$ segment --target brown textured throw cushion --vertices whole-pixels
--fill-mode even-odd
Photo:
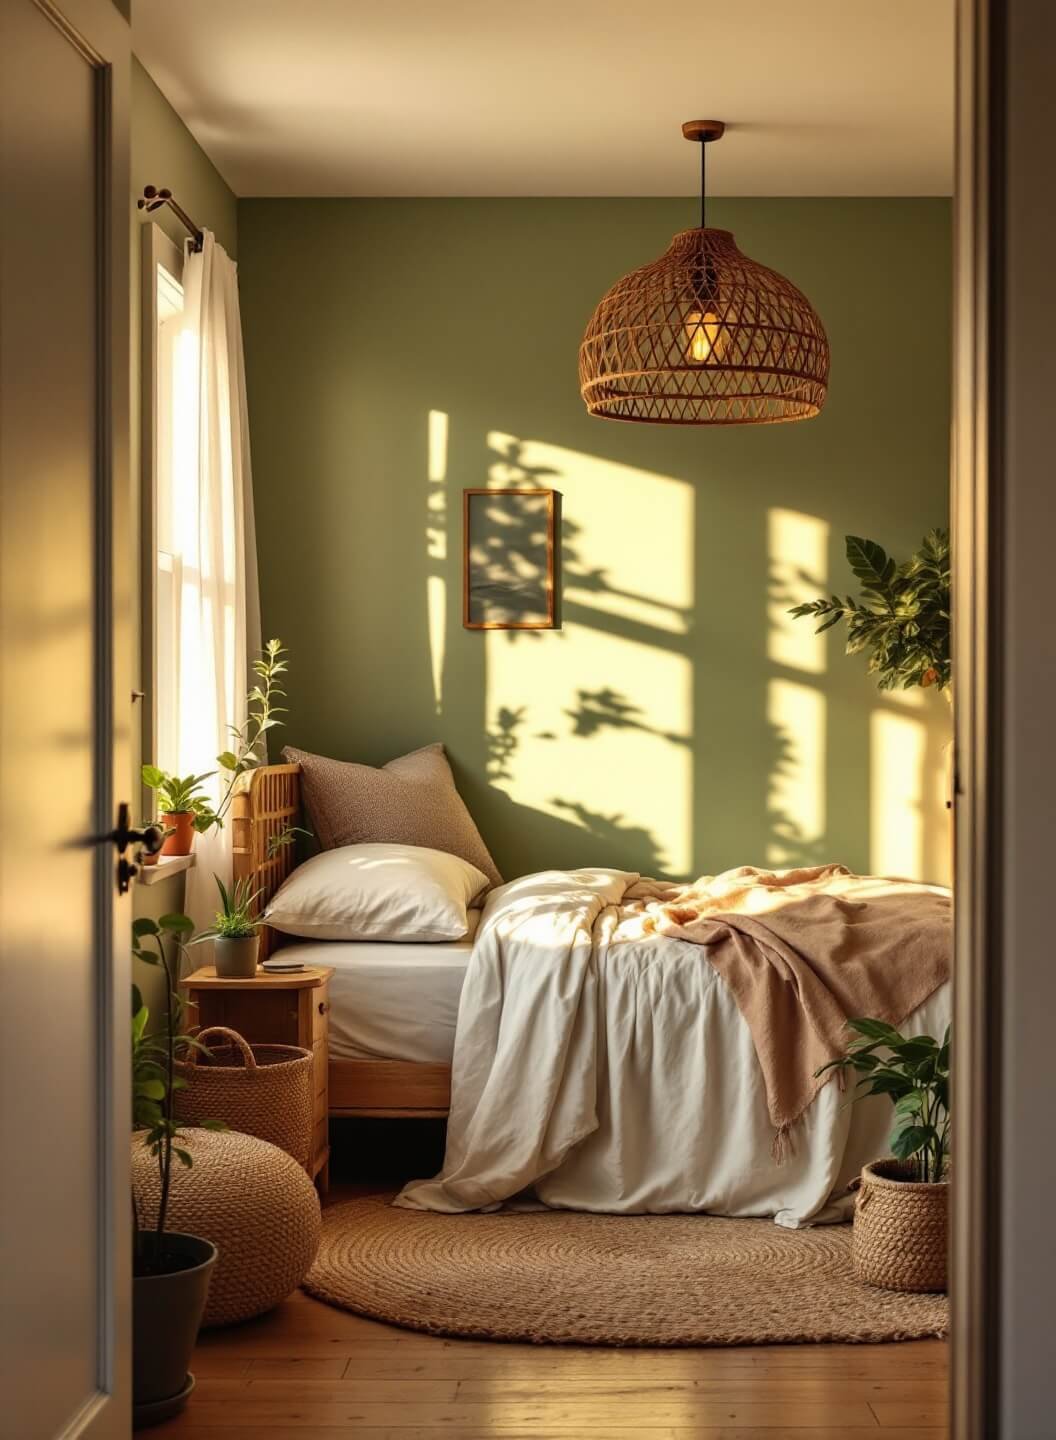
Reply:
[[[283,750],[284,761],[301,765],[302,797],[316,835],[323,849],[362,843],[402,844],[427,847],[458,856],[481,870],[494,885],[503,881],[457,789],[442,744],[435,743],[378,767],[330,759],[289,747]]]

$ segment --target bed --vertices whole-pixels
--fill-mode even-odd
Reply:
[[[783,932],[805,968],[796,983],[801,988],[824,946],[813,900],[861,915],[851,923],[840,918],[837,945],[851,945],[855,970],[869,952],[864,932],[871,927],[881,976],[906,971],[917,997],[898,1011],[906,1034],[942,1034],[950,1013],[948,893],[936,887],[852,875],[841,866],[829,866],[825,883],[867,887],[868,902],[775,894],[809,872],[731,871],[713,881],[738,886],[742,875],[764,876],[778,910],[733,913],[724,891],[714,912],[687,921],[681,896],[672,933],[650,930],[656,899],[676,887],[605,869],[528,875],[492,891],[464,940],[425,944],[293,940],[265,926],[261,942],[265,955],[281,945],[292,957],[332,966],[329,1110],[332,1115],[449,1117],[447,1158],[441,1176],[409,1185],[396,1203],[448,1211],[485,1208],[528,1193],[546,1205],[621,1214],[693,1210],[730,1215],[767,1215],[790,1227],[847,1217],[849,1180],[886,1149],[891,1107],[885,1099],[848,1101],[835,1083],[816,1089],[784,1134],[758,1041],[712,939],[699,940],[693,925],[718,926],[732,955],[762,931],[755,958]],[[235,808],[235,873],[260,888],[263,908],[294,868],[293,847],[276,841],[300,815],[299,766],[290,764],[257,769]],[[920,891],[930,896],[931,978],[921,975],[919,915]],[[845,1014],[886,1014],[882,1009],[840,1007],[840,1038]]]
[[[306,963],[326,963],[337,971],[331,982],[329,1109],[330,1115],[381,1117],[445,1117],[449,1111],[454,1023],[463,976],[472,946],[472,938],[446,945],[394,945],[390,943],[298,941],[266,926],[261,929],[261,959],[281,948],[295,948]],[[256,907],[260,914],[296,866],[296,846],[279,840],[291,827],[301,824],[300,765],[279,763],[252,770],[247,787],[232,804],[233,872],[260,891]],[[402,989],[404,1018],[409,1014],[405,999],[410,979],[418,988],[410,1026],[396,1024]]]

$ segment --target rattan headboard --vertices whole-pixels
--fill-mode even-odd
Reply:
[[[296,764],[260,766],[250,772],[248,788],[236,795],[232,803],[233,876],[237,879],[249,879],[253,888],[261,891],[255,906],[256,913],[260,914],[297,863],[296,845],[276,843],[284,832],[300,823],[301,806],[300,785],[300,766]],[[261,930],[260,957],[264,957],[274,949],[280,937],[265,925]]]

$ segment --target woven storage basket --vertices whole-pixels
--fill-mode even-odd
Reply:
[[[223,1035],[228,1042],[210,1049],[210,1054],[177,1064],[177,1071],[187,1084],[175,1093],[177,1119],[192,1123],[208,1120],[222,1121],[228,1128],[275,1144],[303,1166],[308,1164],[312,1133],[312,1052],[292,1046],[269,1044],[250,1046],[238,1032],[216,1025],[200,1032],[197,1038],[205,1044],[208,1036]]]
[[[947,1289],[948,1183],[920,1183],[908,1178],[915,1173],[913,1165],[889,1158],[863,1168],[854,1216],[852,1257],[855,1276],[865,1283],[887,1289],[908,1292],[939,1292]]]

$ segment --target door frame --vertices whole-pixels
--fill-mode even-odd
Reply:
[[[950,1290],[950,1433],[954,1440],[993,1440],[997,1435],[998,1377],[997,1327],[986,1319],[995,1316],[998,1284],[996,1234],[999,1198],[991,1159],[1000,1126],[997,1086],[1000,1022],[994,960],[999,953],[999,903],[996,816],[998,776],[995,766],[998,715],[993,700],[1001,678],[997,629],[1000,573],[997,567],[994,490],[1000,476],[993,435],[1001,403],[992,308],[995,303],[996,206],[992,189],[1000,180],[998,156],[1002,98],[992,87],[999,66],[989,0],[958,0],[955,196],[954,337],[951,525],[953,565],[952,667],[957,691],[954,709],[955,797],[954,892],[955,935],[954,1044],[952,1055],[952,1147],[956,1168],[952,1192]]]
[[[130,398],[130,116],[131,44],[129,24],[111,0],[21,0],[35,4],[94,68],[98,146],[96,242],[98,369],[98,416],[95,479],[96,652],[95,657],[95,789],[92,824],[97,837],[114,829],[118,801],[130,794],[132,584],[130,514],[129,426]],[[131,1375],[130,1046],[130,898],[117,893],[115,850],[108,844],[94,847],[96,909],[93,944],[99,1000],[96,1017],[98,1121],[101,1181],[97,1257],[102,1312],[96,1370],[96,1391],[66,1429],[66,1436],[105,1439],[125,1433],[131,1422]]]
[[[1056,50],[1056,9],[1050,0],[958,0],[958,65],[953,519],[954,593],[953,667],[956,679],[955,1034],[953,1057],[953,1207],[951,1245],[951,1434],[958,1440],[1011,1440],[1052,1433],[1051,1294],[1056,1281],[1047,1202],[1056,1185],[1056,1153],[1051,1145],[1051,1017],[1056,1011],[1056,979],[1051,940],[1051,817],[1056,809],[1056,771],[1052,763],[1052,715],[1056,705],[1056,636],[1048,590],[1056,503],[1052,474],[1051,409],[1056,373],[1051,337],[1056,291],[1050,239],[1056,224],[1056,92],[1050,80]]]

